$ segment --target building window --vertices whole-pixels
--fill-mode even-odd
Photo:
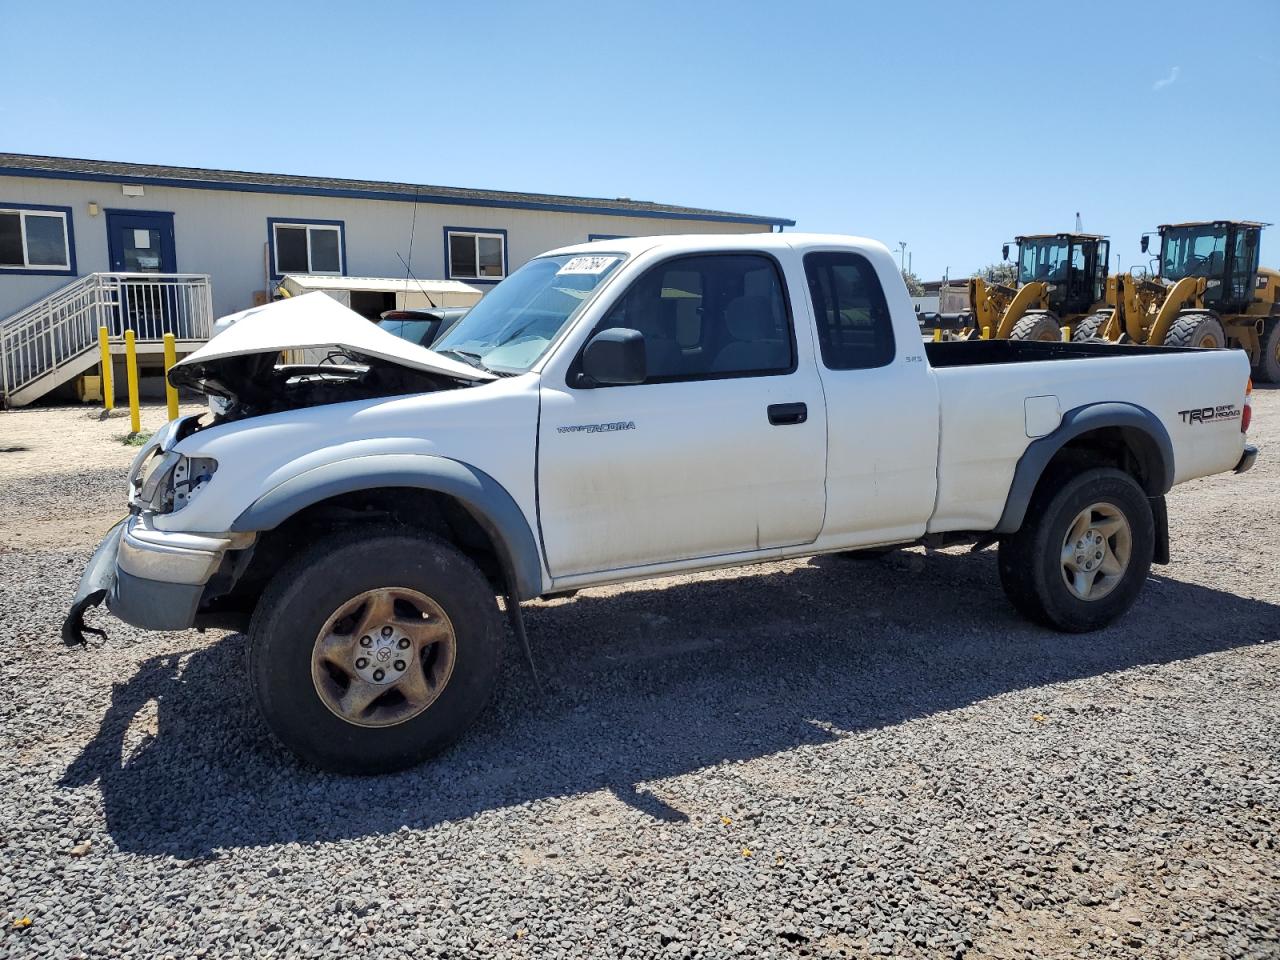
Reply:
[[[276,276],[287,274],[317,274],[342,275],[344,271],[343,223],[339,221],[300,221],[270,220],[274,268]]]
[[[499,280],[507,275],[506,230],[493,230],[487,231],[446,227],[445,231],[448,278],[463,280]]]
[[[70,208],[31,205],[11,206],[0,204],[0,271],[9,272],[65,274],[75,272],[70,221]]]

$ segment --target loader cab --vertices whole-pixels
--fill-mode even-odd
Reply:
[[[1091,312],[1091,307],[1104,299],[1109,257],[1109,239],[1096,235],[1063,233],[1051,235],[1028,235],[1015,238],[1018,245],[1018,286],[1040,281],[1048,284],[1048,309],[1061,316]]]
[[[1259,262],[1261,229],[1265,224],[1254,222],[1213,221],[1160,225],[1161,253],[1158,261],[1160,275],[1166,282],[1175,282],[1187,277],[1203,277],[1208,281],[1203,297],[1205,307],[1227,314],[1243,313],[1252,301]],[[1142,243],[1145,252],[1148,239],[1144,237]]]

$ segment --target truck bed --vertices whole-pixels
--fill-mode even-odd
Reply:
[[[1155,354],[1181,354],[1199,352],[1193,348],[1107,343],[1080,343],[1012,340],[974,340],[976,341],[925,342],[926,355],[934,368],[1081,359],[1099,357],[1130,357]]]

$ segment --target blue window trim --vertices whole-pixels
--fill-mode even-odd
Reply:
[[[588,238],[588,242],[615,240],[618,239],[626,239],[631,238],[627,235],[599,234],[593,233],[589,233]]]
[[[496,284],[509,275],[508,231],[504,228],[457,226],[444,226],[443,231],[444,255],[444,263],[446,278],[470,284]],[[451,233],[500,235],[503,239],[503,276],[499,278],[479,278],[454,276],[452,272],[449,239]]]
[[[604,215],[620,217],[754,224],[776,226],[795,226],[795,220],[772,217],[745,215],[723,215],[647,210],[627,210],[592,205],[589,201],[579,204],[550,201],[526,201],[460,197],[419,193],[401,193],[351,188],[310,187],[272,184],[218,182],[176,177],[135,176],[75,171],[54,171],[16,166],[0,168],[0,175],[47,179],[65,179],[223,191],[382,200],[397,202],[411,202]]]
[[[65,214],[69,267],[65,269],[57,268],[24,268],[0,267],[0,275],[41,276],[77,276],[77,261],[72,208],[68,206],[49,205],[26,203],[11,203],[0,201],[0,209],[11,210],[28,210],[57,212]]]
[[[339,236],[340,276],[349,276],[345,237],[346,239],[345,220],[314,219],[295,217],[268,217],[267,222],[268,241],[269,249],[268,254],[273,286],[279,283],[284,274],[277,273],[274,242],[275,226],[279,224],[286,225],[309,225],[332,226],[339,228]]]

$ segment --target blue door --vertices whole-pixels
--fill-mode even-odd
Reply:
[[[176,262],[174,239],[174,214],[169,212],[106,210],[110,266],[112,272],[145,273],[176,273]]]
[[[174,213],[168,212],[123,210],[106,210],[110,272],[139,275],[111,281],[111,288],[114,292],[113,335],[120,335],[124,329],[133,329],[141,339],[160,339],[164,333],[174,333],[180,340],[190,336],[190,305],[180,284],[171,277],[148,277],[147,274],[175,274],[177,268],[174,239]]]

